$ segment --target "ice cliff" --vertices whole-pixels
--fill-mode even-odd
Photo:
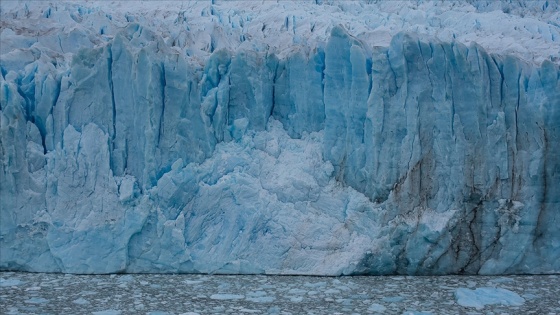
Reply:
[[[560,6],[550,1],[518,2],[427,3],[361,2],[217,2],[213,3],[1,2],[0,149],[0,270],[79,273],[172,272],[296,274],[473,274],[560,273]]]

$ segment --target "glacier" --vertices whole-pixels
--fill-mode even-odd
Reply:
[[[465,274],[543,274],[560,272],[560,5],[548,1],[512,2],[474,1],[467,3],[403,2],[398,5],[366,1],[262,2],[228,2],[93,2],[2,2],[0,38],[0,270],[89,274],[122,273],[304,274],[309,275],[401,274],[414,275]]]

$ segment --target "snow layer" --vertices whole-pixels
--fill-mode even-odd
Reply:
[[[560,271],[560,154],[560,93],[558,4],[545,1],[506,3],[497,12],[493,3],[331,2],[320,3],[254,2],[188,2],[67,2],[1,2],[0,153],[0,269],[83,273],[144,272],[262,273],[275,274],[447,274],[555,273]]]

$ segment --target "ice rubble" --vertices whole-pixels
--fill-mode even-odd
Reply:
[[[552,273],[560,271],[560,168],[559,5],[545,1],[502,3],[501,12],[490,2],[453,3],[281,2],[215,2],[148,2],[1,2],[0,150],[2,159],[0,184],[0,269],[83,273],[142,272],[266,273],[271,274],[448,274]]]

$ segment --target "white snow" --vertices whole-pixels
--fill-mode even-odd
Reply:
[[[539,63],[548,58],[560,63],[560,5],[553,1],[537,1],[517,7],[512,4],[507,8],[487,4],[483,1],[425,1],[339,1],[320,1],[322,6],[310,1],[218,1],[212,4],[208,1],[68,1],[47,2],[2,1],[2,32],[3,44],[2,53],[14,49],[26,48],[37,39],[36,47],[44,46],[68,59],[68,51],[77,47],[64,47],[64,37],[82,38],[81,44],[102,45],[130,22],[138,22],[161,34],[167,44],[177,51],[198,57],[202,63],[213,50],[221,48],[263,50],[271,49],[282,56],[298,50],[310,51],[326,42],[333,26],[342,25],[357,38],[373,46],[387,46],[394,35],[402,31],[433,37],[446,41],[454,40],[467,44],[475,41],[489,52],[516,55],[525,60]],[[29,34],[39,35],[43,38],[33,39]]]

